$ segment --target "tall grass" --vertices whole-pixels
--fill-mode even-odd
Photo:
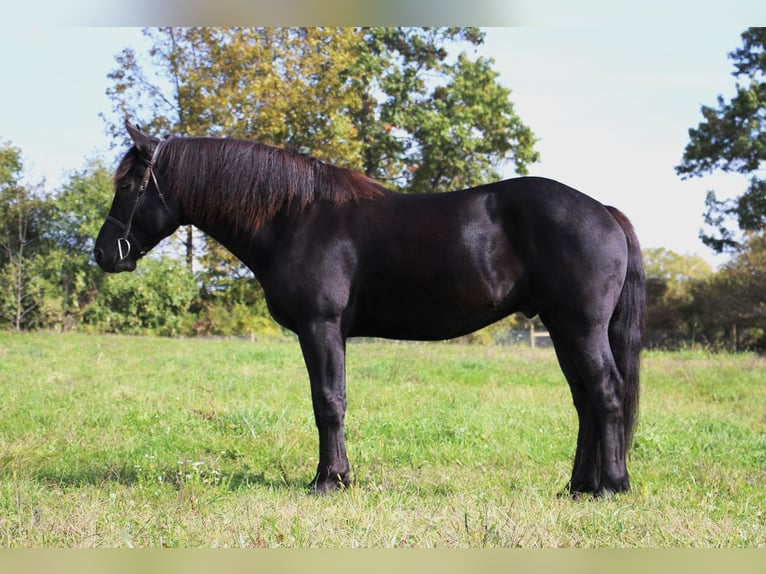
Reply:
[[[642,405],[629,463],[634,490],[611,500],[574,502],[557,496],[568,480],[576,436],[576,419],[568,389],[551,351],[542,349],[378,342],[349,344],[347,441],[355,482],[347,491],[324,497],[308,496],[305,487],[315,471],[317,445],[305,368],[296,343],[41,334],[0,334],[0,545],[4,547],[148,547],[555,547],[559,546],[742,547],[766,545],[766,453],[764,360],[753,355],[714,355],[698,352],[645,354]]]

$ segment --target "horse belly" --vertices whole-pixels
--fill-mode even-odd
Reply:
[[[375,280],[360,291],[356,307],[357,311],[351,336],[370,336],[397,339],[422,340],[442,340],[465,335],[488,325],[517,310],[520,297],[515,281],[509,280],[488,282],[481,274],[469,270],[456,274],[434,272],[404,276],[392,274],[383,279]]]

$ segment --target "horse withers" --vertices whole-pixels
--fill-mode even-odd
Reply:
[[[350,484],[351,474],[344,441],[346,339],[358,336],[437,341],[465,335],[517,311],[539,316],[550,332],[560,366],[569,384],[580,423],[569,493],[602,496],[630,489],[626,460],[638,406],[640,355],[645,304],[644,275],[638,239],[624,214],[554,180],[526,176],[453,192],[416,195],[399,194],[358,173],[326,164],[313,158],[253,142],[226,138],[174,137],[160,141],[127,124],[133,145],[123,158],[115,174],[115,197],[95,244],[95,260],[107,272],[133,271],[137,261],[179,226],[192,224],[222,244],[250,268],[261,285],[270,311],[277,322],[297,334],[308,372],[315,420],[319,436],[319,464],[311,488],[321,493]]]

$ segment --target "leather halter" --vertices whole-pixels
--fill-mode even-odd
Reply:
[[[160,188],[154,171],[154,167],[161,147],[164,142],[159,142],[154,151],[151,160],[147,161],[143,156],[141,160],[145,163],[146,167],[140,186],[127,223],[123,223],[110,215],[107,215],[106,220],[120,227],[125,233],[117,239],[117,248],[120,262],[125,260],[130,253],[133,243],[138,248],[139,256],[145,255],[148,250],[143,248],[140,243],[132,232],[132,226],[134,217],[138,207],[148,187],[150,178],[153,181],[159,197],[163,205],[171,218],[175,219]]]

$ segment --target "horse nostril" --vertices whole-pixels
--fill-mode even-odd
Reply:
[[[94,257],[97,264],[98,264],[102,261],[104,254],[102,249],[95,249],[94,252]]]

